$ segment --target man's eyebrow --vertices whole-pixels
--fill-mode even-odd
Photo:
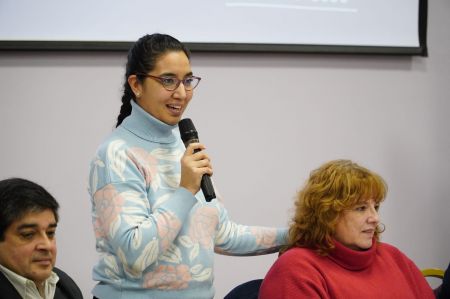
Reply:
[[[38,227],[38,224],[34,223],[26,223],[19,225],[17,228],[18,231],[25,229],[36,228]],[[57,223],[55,222],[56,223],[52,223],[47,227],[50,228],[55,228],[57,227]]]

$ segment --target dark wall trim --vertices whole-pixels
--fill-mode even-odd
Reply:
[[[300,45],[278,44],[252,44],[218,43],[185,43],[192,52],[235,52],[276,53],[324,53],[347,54],[375,54],[398,55],[417,55],[426,56],[426,47],[383,47],[361,46],[315,45]],[[75,41],[0,41],[0,51],[126,51],[132,46],[133,42],[97,42]]]
[[[419,0],[419,42],[422,56],[426,57],[428,56],[427,39],[427,27],[428,5],[428,1],[426,0]]]

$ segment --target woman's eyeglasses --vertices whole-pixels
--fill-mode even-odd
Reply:
[[[136,76],[148,77],[157,80],[165,89],[169,91],[173,91],[177,89],[182,82],[185,89],[185,90],[190,91],[194,89],[199,83],[201,79],[200,77],[194,76],[189,76],[181,80],[175,77],[160,77],[147,74],[144,74],[140,73],[135,75],[138,75]]]

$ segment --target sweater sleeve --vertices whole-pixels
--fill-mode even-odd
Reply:
[[[406,264],[404,268],[406,273],[409,273],[409,275],[404,275],[410,280],[409,283],[413,290],[417,298],[430,298],[430,299],[435,297],[432,289],[427,280],[426,280],[421,272],[414,262],[405,255],[402,252],[398,251],[403,258]]]
[[[220,254],[240,256],[265,254],[277,252],[281,246],[286,244],[287,240],[287,228],[275,228],[255,226],[248,226],[237,224],[229,219],[228,212],[220,202],[219,205],[220,219],[218,227],[218,231],[215,238],[215,252]]]
[[[396,247],[392,245],[385,243],[380,243],[384,250],[389,253],[392,260],[396,265],[397,269],[401,270],[402,277],[406,282],[405,286],[411,294],[414,294],[414,298],[429,299],[435,298],[433,291],[430,285],[414,262]],[[384,258],[387,260],[387,257]]]
[[[129,277],[139,278],[145,269],[156,262],[159,257],[169,248],[178,234],[190,210],[196,202],[195,197],[186,189],[177,187],[176,178],[169,182],[171,177],[163,177],[164,167],[142,167],[138,157],[123,144],[119,139],[108,144],[100,149],[97,156],[91,164],[89,187],[92,204],[92,216],[98,251],[102,252],[102,258],[105,270],[112,277],[119,277],[122,270],[118,263],[123,264],[123,269]],[[161,192],[159,197],[153,200],[154,204],[150,206],[148,189],[163,189],[161,181],[165,181],[167,192]],[[158,148],[153,154],[158,156]]]

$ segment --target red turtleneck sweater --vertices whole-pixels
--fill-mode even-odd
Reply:
[[[412,261],[396,248],[384,243],[375,243],[368,251],[356,251],[348,248],[335,241],[335,248],[329,256],[319,256],[315,251],[305,248],[292,248],[279,257],[267,274],[260,289],[259,299],[320,298],[337,298],[350,299],[354,298],[375,299],[387,298],[400,299],[435,299],[433,291],[419,270]]]

